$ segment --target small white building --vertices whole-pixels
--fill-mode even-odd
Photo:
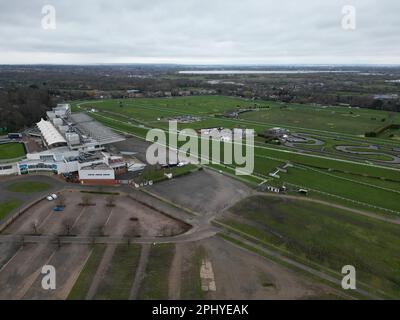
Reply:
[[[102,180],[115,180],[115,173],[113,169],[109,166],[105,164],[96,164],[89,166],[85,167],[81,167],[78,171],[79,176],[79,180],[83,181]]]

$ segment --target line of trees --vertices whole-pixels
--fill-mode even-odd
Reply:
[[[40,120],[40,118],[45,116],[46,111],[50,109],[53,104],[52,98],[46,89],[42,89],[35,85],[32,85],[27,87],[17,87],[4,90],[0,90],[0,132],[2,133],[19,131],[25,128],[30,127]]]

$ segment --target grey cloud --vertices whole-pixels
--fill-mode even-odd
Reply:
[[[400,63],[400,43],[399,39],[400,23],[398,16],[400,5],[399,0],[304,0],[300,1],[286,0],[139,0],[92,0],[78,1],[46,0],[20,0],[8,1],[2,0],[0,4],[0,63],[45,63],[142,62],[212,63]],[[353,31],[345,31],[341,28],[342,6],[350,3],[356,7],[358,27]],[[41,29],[41,7],[46,4],[54,5],[57,13],[57,29],[49,31]]]

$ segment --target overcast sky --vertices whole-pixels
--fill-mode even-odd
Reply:
[[[111,0],[0,0],[0,64],[19,63],[171,63],[204,64],[400,64],[400,0]],[[342,9],[344,5],[353,5],[356,9],[356,30],[346,30],[342,28]],[[53,5],[56,10],[56,29],[42,29],[42,7],[47,4]]]

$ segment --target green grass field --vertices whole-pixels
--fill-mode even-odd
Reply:
[[[23,144],[19,143],[6,143],[4,144],[0,144],[0,160],[14,159],[23,157],[25,154],[25,150]]]
[[[95,245],[85,265],[73,287],[68,296],[68,300],[84,300],[89,290],[95,274],[98,267],[103,256],[106,246],[104,245]]]
[[[174,244],[157,244],[151,248],[150,254],[146,270],[146,275],[141,284],[139,292],[139,300],[168,299],[169,282],[169,274],[170,268],[174,254],[175,246]]]
[[[23,181],[25,182],[17,182],[10,184],[12,185],[7,186],[7,190],[12,192],[29,193],[40,192],[48,190],[50,186],[46,183],[40,182],[27,181]]]
[[[254,121],[295,128],[298,127],[310,129],[358,135],[363,135],[372,129],[382,127],[382,119],[400,122],[400,114],[393,118],[389,118],[389,112],[385,112],[367,109],[350,109],[347,107],[330,107],[326,108],[294,104],[287,104],[287,107],[272,107],[269,109],[256,112],[244,113],[241,117],[241,119]]]
[[[111,264],[109,265],[105,275],[96,292],[95,299],[104,300],[125,300],[129,299],[130,293],[134,280],[141,249],[139,245],[119,245],[115,251]]]
[[[276,126],[283,127],[295,132],[306,133],[324,142],[323,148],[309,144],[304,147],[307,151],[301,152],[285,147],[265,143],[265,139],[258,137],[255,152],[255,168],[252,176],[236,177],[233,165],[215,164],[207,166],[255,186],[263,182],[277,186],[286,185],[290,194],[296,194],[299,188],[309,189],[308,197],[347,207],[392,217],[400,215],[400,170],[384,164],[374,164],[368,161],[390,159],[383,153],[390,153],[394,147],[398,147],[396,136],[382,135],[377,138],[365,138],[364,133],[391,123],[400,123],[400,114],[391,115],[383,111],[342,107],[320,107],[308,105],[288,104],[267,101],[257,102],[260,106],[269,107],[241,114],[239,119],[220,118],[223,111],[254,106],[254,101],[236,98],[212,96],[163,99],[125,99],[121,109],[117,100],[81,103],[82,108],[94,107],[99,111],[89,115],[113,129],[144,138],[149,128],[168,128],[165,118],[181,115],[195,115],[201,117],[201,121],[187,124],[180,124],[179,128],[223,127],[228,128],[253,128],[259,133]],[[284,201],[258,196],[241,201],[232,208],[233,215],[227,216],[222,222],[240,231],[259,240],[261,244],[326,272],[340,276],[341,267],[349,263],[356,267],[360,286],[387,297],[400,298],[400,257],[398,248],[400,244],[400,226],[331,207],[313,203],[288,200]],[[141,299],[168,299],[168,275],[174,251],[172,244],[152,247],[146,276],[138,293]],[[201,254],[194,253],[193,259],[188,261],[183,271],[182,298],[203,298],[198,286],[198,260]],[[378,145],[383,155],[363,155],[352,157],[335,149],[338,145],[362,147]],[[279,178],[273,178],[268,175],[286,163],[290,163],[287,173],[279,172]],[[189,287],[186,282],[194,284]]]
[[[193,300],[204,299],[205,295],[201,287],[200,269],[202,261],[206,256],[206,250],[202,247],[197,247],[192,253],[191,257],[186,257],[182,265],[181,293],[180,299],[184,299]]]
[[[230,210],[234,215],[224,218],[222,221],[232,227],[256,238],[270,245],[285,254],[299,258],[303,262],[311,262],[339,273],[344,265],[352,265],[356,267],[358,277],[358,281],[374,288],[379,289],[396,298],[400,298],[400,252],[398,248],[400,244],[400,226],[380,221],[341,210],[313,203],[275,199],[261,196],[256,196],[244,200],[237,204]]]
[[[366,146],[372,144],[381,144],[383,153],[396,146],[396,141],[366,138],[362,136],[363,131],[376,128],[377,120],[388,116],[386,112],[366,109],[350,109],[346,107],[331,107],[327,108],[294,104],[285,104],[265,101],[257,102],[260,107],[268,104],[269,108],[245,113],[239,119],[215,118],[215,114],[241,107],[253,106],[255,102],[237,98],[214,96],[204,97],[138,99],[123,99],[123,108],[119,107],[119,100],[109,100],[80,103],[82,108],[95,107],[99,112],[89,114],[99,121],[116,130],[130,133],[141,138],[145,138],[148,128],[156,127],[167,129],[167,123],[156,119],[160,117],[187,114],[201,116],[203,120],[199,122],[181,125],[194,128],[223,126],[227,128],[242,127],[253,128],[261,132],[273,126],[286,126],[292,128],[295,120],[300,122],[295,128],[325,142],[326,154],[318,153],[315,147],[310,146],[308,153],[291,150],[285,147],[266,144],[259,138],[255,151],[255,168],[253,176],[239,177],[254,185],[266,180],[271,180],[269,174],[275,171],[276,167],[289,162],[295,166],[286,174],[280,174],[280,178],[268,182],[275,185],[290,184],[314,190],[309,196],[332,202],[379,213],[400,214],[400,204],[395,200],[400,189],[400,170],[374,165],[367,162],[374,160],[389,160],[385,155],[364,155],[354,159],[348,159],[346,154],[335,149],[336,145]],[[230,174],[234,173],[232,166],[214,165],[216,169]],[[400,116],[390,117],[391,121],[397,121]],[[334,129],[328,126],[327,121],[334,123]],[[140,128],[135,120],[143,123]],[[263,118],[263,114],[271,115]]]
[[[20,200],[14,199],[10,199],[5,201],[0,202],[0,220],[1,220],[7,216],[10,212],[19,206],[20,206],[21,202]]]
[[[195,96],[189,97],[168,98],[107,100],[84,102],[80,103],[83,108],[95,108],[116,114],[120,116],[130,117],[140,122],[148,123],[152,126],[165,128],[166,123],[156,119],[172,117],[179,115],[197,115],[204,119],[199,123],[185,124],[185,127],[201,128],[206,127],[223,126],[228,128],[239,124],[244,127],[251,127],[258,131],[277,126],[286,127],[290,129],[306,129],[317,132],[340,133],[355,136],[362,136],[367,132],[391,123],[400,123],[400,115],[391,115],[387,112],[377,110],[342,107],[322,107],[299,104],[288,104],[270,101],[252,101],[233,97],[215,96]],[[243,113],[239,119],[214,118],[214,115],[220,114],[225,111],[240,108],[257,107],[270,107],[251,112]],[[119,107],[119,101],[123,102],[123,107]],[[389,139],[388,135],[382,138]]]

